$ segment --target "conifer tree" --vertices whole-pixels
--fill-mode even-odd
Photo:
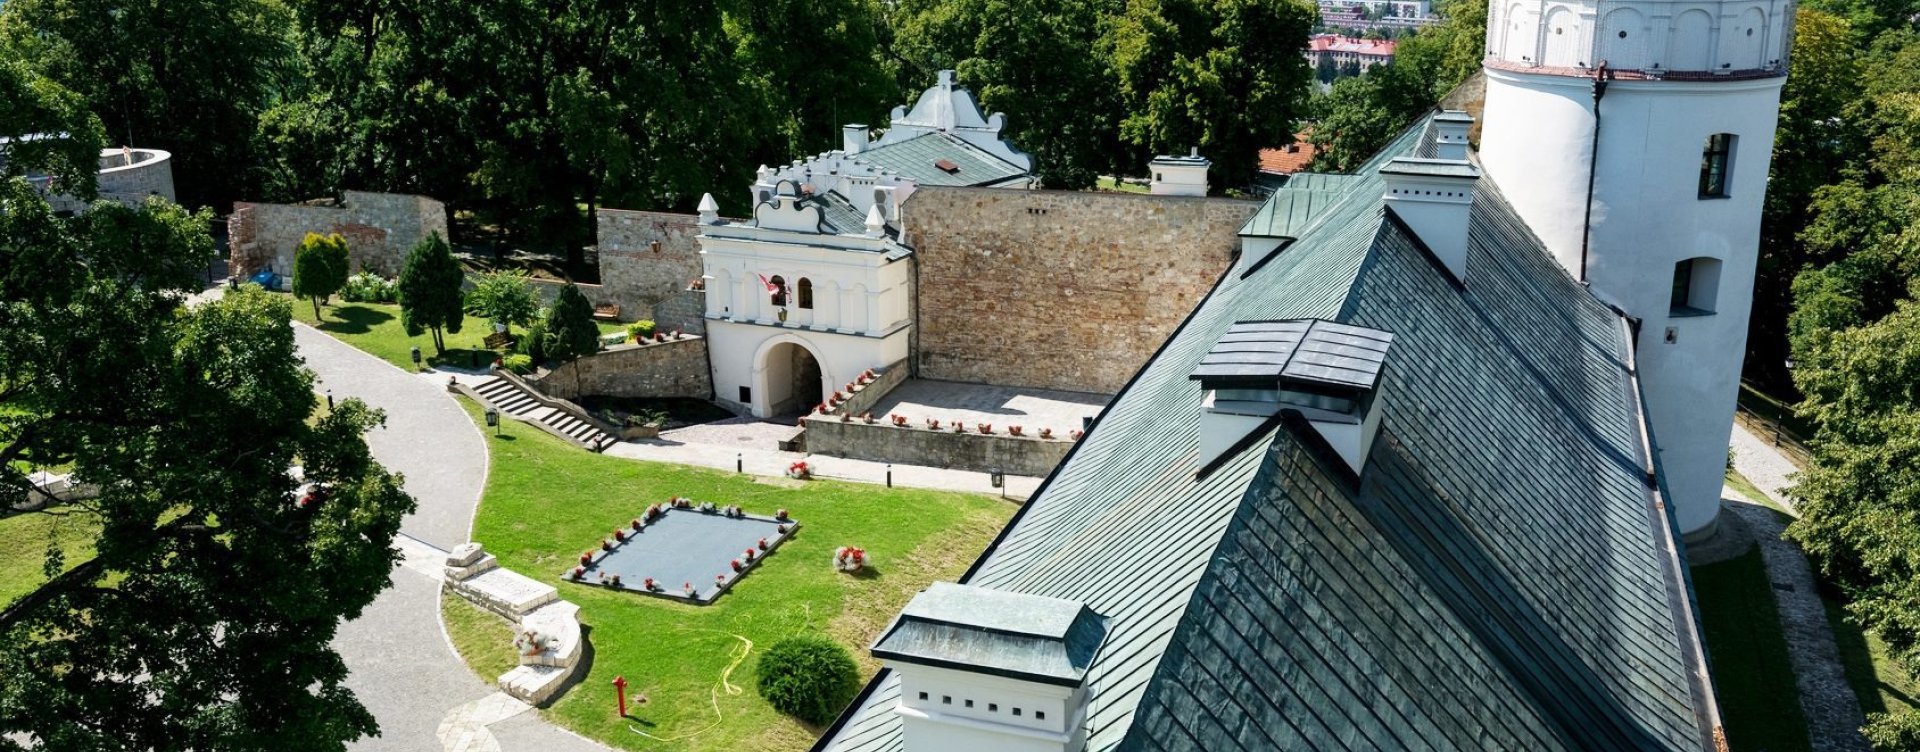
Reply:
[[[576,285],[570,283],[562,288],[555,303],[548,312],[546,326],[547,356],[564,361],[592,354],[598,350],[598,329],[592,318],[593,306]]]
[[[464,320],[464,273],[444,239],[435,232],[420,242],[410,251],[398,283],[402,322],[409,336],[417,336],[424,331],[431,331],[436,354],[445,355],[444,332],[459,334]]]

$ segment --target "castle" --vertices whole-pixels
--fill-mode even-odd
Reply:
[[[1246,222],[1239,256],[959,583],[939,583],[918,595],[870,647],[886,666],[815,746],[824,752],[973,750],[1724,749],[1723,731],[1692,602],[1681,538],[1713,534],[1754,274],[1759,219],[1794,10],[1791,1],[1498,3],[1490,10],[1484,101],[1424,118],[1353,175],[1297,175]]]

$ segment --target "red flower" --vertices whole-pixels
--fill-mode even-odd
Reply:
[[[737,559],[735,559],[730,562],[733,571],[737,572],[741,570],[742,566],[741,561]]]
[[[642,523],[640,519],[636,518],[631,521],[630,525],[631,529],[637,531],[641,529]]]
[[[767,540],[763,538],[758,541],[758,546],[761,551],[766,551],[769,547]]]
[[[572,570],[572,577],[577,580],[582,578],[584,574],[584,567],[577,567]]]
[[[592,552],[587,552],[580,555],[579,560],[582,566],[591,564]]]

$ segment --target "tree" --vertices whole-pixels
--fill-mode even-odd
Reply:
[[[741,70],[747,73],[765,106],[775,138],[766,145],[778,152],[777,161],[840,147],[842,124],[880,122],[892,104],[892,85],[878,54],[879,11],[875,0],[760,0],[739,3],[727,11],[726,33],[736,46],[735,57]],[[794,54],[795,45],[804,45],[808,54]],[[833,60],[833,65],[819,65],[820,60]]]
[[[67,561],[54,550],[45,561],[46,582],[0,611],[0,745],[66,749],[334,749],[378,729],[345,684],[346,667],[330,645],[341,619],[356,616],[386,584],[396,556],[390,542],[414,503],[368,453],[363,436],[380,416],[352,399],[309,426],[315,403],[312,375],[299,365],[286,299],[248,289],[190,310],[182,302],[201,288],[215,245],[205,229],[212,216],[158,201],[134,208],[103,203],[79,218],[61,219],[24,181],[0,180],[0,504],[16,501],[35,487],[26,467],[66,467],[101,495],[75,505],[99,521],[102,531],[85,560]],[[320,493],[304,498],[288,469],[297,463]]]
[[[268,102],[277,78],[291,62],[285,5],[277,0],[9,0],[0,6],[0,48],[70,90],[104,121],[106,137],[119,144],[170,150],[179,195],[185,205],[223,205],[251,191],[256,173],[254,134],[258,115]]]
[[[1341,78],[1327,94],[1314,103],[1317,120],[1311,139],[1319,152],[1313,169],[1340,172],[1351,170],[1379,151],[1397,134],[1478,69],[1484,53],[1486,0],[1453,0],[1437,7],[1443,22],[1422,29],[1400,40],[1393,63],[1373,66],[1357,78]]]
[[[8,140],[0,149],[0,179],[22,175],[30,164],[49,177],[60,192],[88,201],[96,195],[95,175],[103,136],[99,121],[86,108],[81,98],[31,69],[22,61],[11,58],[8,49],[0,46],[0,101],[9,105],[0,109],[0,137]],[[65,134],[64,138],[47,136]]]
[[[459,334],[465,318],[464,272],[443,238],[436,232],[421,241],[410,252],[398,281],[402,325],[410,336],[417,336],[425,330],[431,330],[436,354],[445,355],[444,332]]]
[[[350,260],[349,251],[344,238],[337,234],[322,236],[316,233],[308,233],[296,249],[291,287],[294,296],[308,298],[312,301],[316,319],[321,316],[320,305],[345,286],[349,272]]]
[[[533,320],[539,308],[537,298],[533,291],[527,274],[523,271],[511,270],[490,273],[481,277],[466,298],[467,310],[473,314],[486,317],[504,333],[510,333],[512,324],[526,325]]]
[[[858,690],[858,670],[847,650],[836,643],[821,637],[790,637],[775,643],[760,659],[757,671],[757,689],[775,709],[811,724],[822,725],[831,722]]]
[[[1318,14],[1313,4],[1298,0],[1128,0],[1125,12],[1113,20],[1104,39],[1126,114],[1120,125],[1121,139],[1152,154],[1180,154],[1193,147],[1212,160],[1215,186],[1238,187],[1249,183],[1256,169],[1258,149],[1290,141],[1304,108],[1312,72],[1299,52]]]
[[[566,361],[598,352],[599,331],[593,319],[593,305],[575,284],[569,283],[561,289],[553,306],[547,310],[545,325],[546,355],[557,360]]]

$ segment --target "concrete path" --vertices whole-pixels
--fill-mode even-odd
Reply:
[[[1736,470],[1776,502],[1797,514],[1797,508],[1785,491],[1793,485],[1790,476],[1800,471],[1799,467],[1772,446],[1770,442],[1754,434],[1736,421],[1730,440]]]
[[[601,746],[549,725],[473,674],[453,651],[439,618],[440,586],[435,558],[445,549],[468,540],[474,512],[485,484],[488,463],[485,441],[464,410],[444,391],[444,382],[408,373],[307,326],[294,325],[301,354],[318,377],[317,388],[337,398],[356,397],[387,412],[386,425],[367,436],[372,453],[386,468],[404,474],[406,488],[419,502],[418,510],[403,523],[404,537],[397,542],[406,560],[394,570],[392,588],[382,592],[360,617],[343,625],[334,643],[351,671],[347,684],[378,719],[382,735],[350,745],[350,749],[368,751],[474,750],[535,751],[602,750]],[[488,729],[497,722],[512,730],[513,746],[502,744]]]

